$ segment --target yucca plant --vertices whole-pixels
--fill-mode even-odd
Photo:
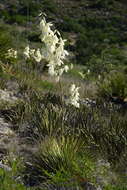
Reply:
[[[47,137],[39,143],[39,148],[35,155],[33,160],[32,161],[32,168],[28,167],[29,174],[31,175],[30,179],[31,181],[31,178],[38,181],[42,184],[45,183],[59,185],[72,185],[77,183],[80,186],[82,182],[84,182],[93,181],[92,177],[92,173],[94,170],[94,163],[91,159],[89,155],[84,151],[84,144],[81,138],[71,137],[66,137],[62,135],[63,136],[55,137]]]

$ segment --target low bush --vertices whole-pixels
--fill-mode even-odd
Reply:
[[[63,23],[59,24],[58,23],[58,28],[63,31],[67,32],[71,32],[82,33],[84,32],[84,29],[81,24],[80,24],[74,19],[69,17],[65,17],[63,21]]]
[[[98,84],[99,88],[98,86],[98,94],[100,97],[109,98],[107,99],[113,98],[113,97],[118,99],[122,101],[127,97],[127,79],[126,74],[119,72],[113,72],[113,71],[102,80],[104,81],[100,81]]]
[[[48,0],[44,0],[42,3],[42,9],[47,12],[51,13],[55,13],[56,14],[58,9],[57,8],[57,3],[56,5],[55,1],[51,0],[53,1]]]

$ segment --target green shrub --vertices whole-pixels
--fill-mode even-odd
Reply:
[[[104,8],[105,7],[110,8],[110,5],[113,5],[114,1],[112,0],[96,0],[91,2],[92,5],[91,6],[98,8]]]
[[[97,77],[99,75],[103,76],[106,74],[104,73],[109,73],[111,71],[115,69],[115,70],[119,70],[123,67],[125,66],[127,61],[126,56],[124,56],[124,52],[120,49],[113,47],[111,48],[107,48],[103,50],[102,51],[100,55],[92,55],[88,62],[85,64],[87,68],[88,71],[88,68],[91,72],[91,75]]]
[[[127,79],[126,74],[119,72],[112,72],[104,78],[104,80],[99,82],[98,85],[98,95],[101,97],[110,98],[114,96],[122,100],[124,100],[125,97],[126,99],[127,93]]]
[[[56,15],[57,11],[57,4],[53,1],[55,0],[49,1],[51,0],[43,0],[42,5],[42,9],[47,12],[48,11],[50,13],[55,13]]]
[[[81,24],[79,24],[76,20],[69,17],[65,17],[63,23],[59,24],[58,23],[58,28],[61,30],[68,32],[73,32],[80,33],[84,32],[84,29]]]
[[[37,16],[37,11],[38,13],[42,6],[40,5],[42,4],[40,4],[37,2],[32,1],[30,0],[26,1],[22,0],[20,3],[20,6],[18,10],[18,14],[22,16],[26,16],[24,17],[31,16],[29,17],[34,16],[32,17]]]
[[[26,25],[27,20],[26,16],[17,14],[13,16],[11,16],[9,23],[16,23],[22,25]],[[29,17],[29,19],[30,19],[30,18]]]
[[[39,36],[41,36],[35,32],[30,32],[32,33],[28,34],[28,40],[32,42],[40,42]]]

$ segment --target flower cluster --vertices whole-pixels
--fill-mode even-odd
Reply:
[[[36,49],[30,49],[29,46],[26,47],[24,52],[24,56],[28,59],[31,58],[35,59],[36,62],[40,62],[43,58],[44,59],[49,63],[47,65],[49,69],[48,71],[51,76],[55,76],[58,82],[60,77],[63,73],[63,72],[67,72],[69,69],[70,68],[66,65],[64,65],[64,60],[68,54],[69,53],[65,50],[64,49],[65,41],[67,40],[63,40],[60,34],[57,30],[53,31],[51,28],[52,24],[46,22],[45,18],[43,18],[40,23],[40,29],[41,33],[40,37],[42,42],[43,42],[44,45],[45,46],[40,49],[34,50]]]
[[[79,87],[76,87],[75,84],[71,84],[73,85],[70,87],[70,96],[68,101],[66,102],[78,108],[80,107],[79,100],[80,99],[79,96],[79,91],[78,93]]]
[[[63,40],[60,34],[57,30],[53,30],[51,29],[52,25],[53,24],[49,22],[46,22],[45,18],[43,18],[40,23],[40,29],[41,33],[40,37],[42,44],[43,42],[43,47],[40,49],[34,50],[36,49],[30,49],[29,45],[25,48],[24,55],[26,59],[33,59],[37,62],[40,62],[42,59],[46,61],[47,63],[48,69],[48,73],[52,76],[56,78],[56,81],[59,81],[60,78],[63,73],[63,72],[67,72],[69,70],[69,66],[64,64],[64,60],[65,60],[68,53],[64,48],[66,40]],[[79,108],[80,104],[79,103],[79,93],[78,91],[79,87],[76,87],[73,83],[70,89],[70,96],[68,100],[67,99],[67,103]],[[72,65],[70,65],[70,68],[72,68]]]
[[[12,48],[10,49],[8,49],[6,56],[6,58],[15,58],[16,60],[17,56],[17,51]]]
[[[37,50],[33,49],[30,49],[29,45],[27,46],[26,47],[24,51],[24,55],[26,59],[30,59],[31,58],[35,60],[36,62],[40,62],[42,58],[42,57],[39,47]]]
[[[48,61],[49,73],[52,76],[58,77],[57,78],[58,81],[61,75],[62,75],[65,70],[66,73],[69,69],[69,68],[66,64],[65,66],[63,60],[65,59],[68,54],[69,53],[65,50],[64,49],[65,41],[67,40],[63,40],[60,35],[60,34],[56,29],[55,31],[51,30],[52,23],[46,23],[45,17],[44,19],[42,19],[40,23],[41,36],[41,41],[45,44],[45,48],[43,50],[42,48],[42,52],[43,58],[44,58]]]

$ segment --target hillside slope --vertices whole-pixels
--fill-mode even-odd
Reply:
[[[121,48],[125,47],[127,43],[127,30],[126,32],[127,24],[127,17],[126,19],[127,11],[127,5],[126,1],[108,0],[72,0],[39,0],[35,1],[29,0],[30,1],[20,0],[22,1],[16,0],[10,1],[2,0],[0,4],[0,17],[5,23],[12,24],[16,24],[22,27],[29,28],[29,31],[26,31],[27,35],[21,34],[25,39],[26,37],[32,42],[38,42],[38,33],[35,28],[37,27],[32,28],[32,23],[35,23],[37,19],[35,19],[40,12],[44,12],[47,14],[47,18],[55,24],[56,28],[62,32],[63,36],[69,40],[66,46],[68,50],[73,52],[75,56],[73,61],[77,63],[84,64],[86,65],[91,59],[93,55],[100,56],[102,52],[108,48],[113,56],[118,48],[121,52]]]

